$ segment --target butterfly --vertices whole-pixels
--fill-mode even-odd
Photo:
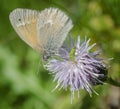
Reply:
[[[60,10],[56,8],[47,8],[42,11],[33,10],[27,9],[23,9],[19,8],[12,11],[9,16],[10,21],[14,29],[21,39],[27,43],[27,44],[40,53],[43,57],[43,59],[48,57],[57,52],[62,45],[65,39],[72,28],[73,26],[71,19],[63,12]]]

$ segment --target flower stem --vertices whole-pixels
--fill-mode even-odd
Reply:
[[[111,77],[108,77],[106,82],[114,86],[119,87],[120,87],[120,82],[117,81],[112,79]]]

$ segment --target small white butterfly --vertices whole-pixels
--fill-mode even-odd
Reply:
[[[49,8],[40,12],[35,10],[23,9],[16,9],[11,12],[9,17],[10,19],[10,21],[13,27],[20,37],[23,40],[30,46],[34,49],[42,54],[42,56],[50,56],[51,54],[56,52],[62,45],[67,35],[71,29],[73,27],[72,22],[67,15],[63,12],[56,8]]]

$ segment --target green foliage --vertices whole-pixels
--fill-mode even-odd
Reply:
[[[120,107],[119,103],[117,106],[111,103],[113,97],[118,101],[118,98],[115,98],[112,94],[115,86],[120,86],[120,84],[115,81],[120,81],[120,21],[120,0],[10,0],[12,1],[6,0],[0,0],[0,109],[67,109],[102,109],[112,109],[111,107],[114,105],[117,107]],[[49,73],[49,72],[45,70],[41,64],[40,55],[34,51],[26,44],[20,39],[13,29],[10,23],[9,18],[9,14],[13,9],[18,8],[27,8],[32,9],[41,10],[48,7],[55,7],[59,8],[65,12],[70,16],[73,21],[74,25],[73,29],[71,30],[71,34],[75,39],[79,34],[84,40],[84,36],[90,37],[92,41],[97,43],[97,49],[101,49],[103,53],[102,57],[107,58],[111,57],[115,58],[111,61],[108,76],[114,79],[109,78],[107,82],[111,84],[100,85],[95,87],[95,89],[100,95],[98,96],[93,93],[93,97],[91,99],[86,92],[82,91],[80,93],[80,99],[75,98],[73,104],[70,103],[70,91],[63,91],[65,90],[50,92],[55,87],[55,83],[52,82],[53,77]],[[117,92],[118,88],[116,88],[115,92]],[[111,85],[115,85],[114,87]]]

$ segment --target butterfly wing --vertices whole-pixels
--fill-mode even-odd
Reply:
[[[13,10],[10,14],[9,19],[10,17],[10,21],[13,27],[18,34],[22,40],[23,40],[34,49],[38,51],[40,51],[41,48],[39,47],[38,36],[38,31],[37,27],[38,29],[37,25],[39,16],[39,12],[34,10],[24,9],[17,9]]]
[[[69,32],[73,25],[72,26],[72,22],[66,14],[59,10],[55,8],[49,8],[47,9],[46,9],[42,11],[41,12],[39,16],[38,27],[39,38],[39,42],[40,46],[42,46],[43,47],[45,52],[47,51],[49,53],[57,51],[62,45]]]

